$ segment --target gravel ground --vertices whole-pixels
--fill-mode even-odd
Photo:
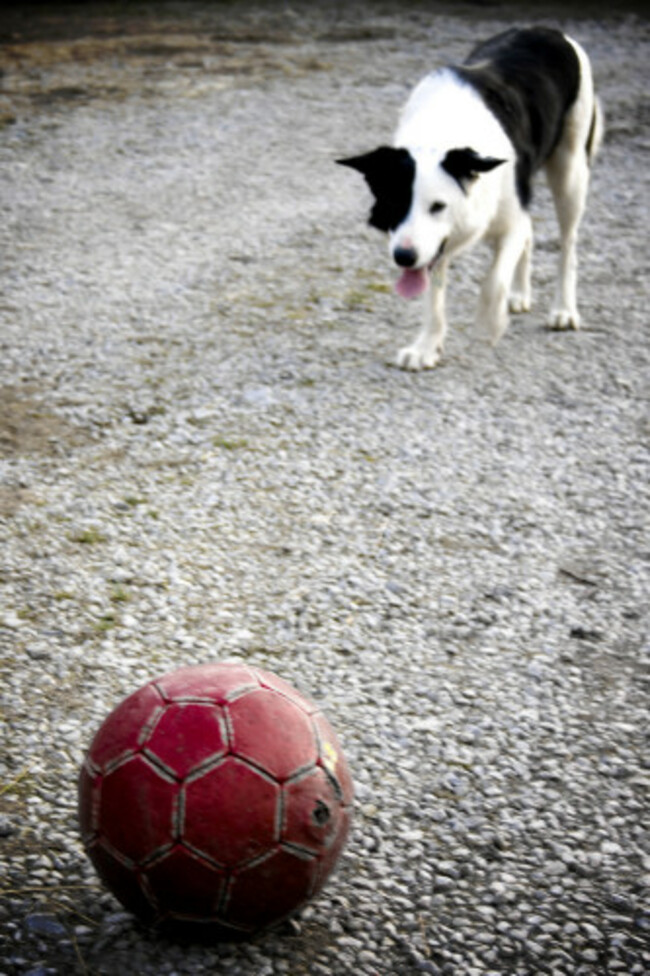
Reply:
[[[536,304],[492,351],[470,325],[485,253],[470,254],[451,274],[449,343],[440,369],[412,375],[390,367],[396,351],[413,332],[418,311],[395,297],[385,244],[364,223],[368,202],[361,182],[331,162],[390,138],[400,104],[417,78],[513,20],[508,5],[399,2],[271,5],[244,3],[46,7],[4,13],[0,121],[2,275],[0,279],[0,672],[2,685],[0,974],[288,974],[640,974],[650,972],[648,676],[648,256],[648,22],[619,4],[609,16],[552,5],[516,6],[521,20],[561,25],[589,49],[608,120],[608,136],[595,170],[581,245],[581,333],[557,334],[543,329],[557,254],[550,197],[541,185],[536,200]],[[319,702],[343,741],[356,783],[355,827],[335,878],[296,920],[245,945],[180,946],[139,927],[99,885],[77,837],[75,779],[93,729],[123,696],[166,669],[221,658],[237,658],[274,671]]]

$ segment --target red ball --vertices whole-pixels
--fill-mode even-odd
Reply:
[[[79,817],[84,846],[102,880],[126,908],[147,922],[199,927],[220,938],[249,935],[288,916],[323,886],[345,845],[351,817],[353,787],[346,761],[331,726],[315,705],[278,676],[241,663],[216,663],[182,668],[148,683],[119,704],[97,731],[82,767],[79,784]]]

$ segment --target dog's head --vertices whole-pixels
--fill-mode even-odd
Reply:
[[[370,225],[389,234],[389,249],[394,262],[405,270],[397,288],[406,297],[413,297],[426,287],[426,271],[431,270],[442,257],[450,241],[463,230],[466,204],[479,177],[506,161],[482,156],[470,148],[452,149],[443,154],[383,146],[367,154],[336,161],[363,174],[375,198],[369,218]]]

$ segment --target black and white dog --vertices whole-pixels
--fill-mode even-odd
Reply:
[[[428,290],[423,326],[413,343],[400,351],[397,364],[412,371],[433,367],[439,360],[447,328],[445,313],[445,283],[448,264],[455,255],[482,239],[492,245],[494,255],[480,294],[478,320],[494,344],[506,330],[509,312],[529,311],[532,226],[529,211],[532,176],[545,166],[560,226],[561,250],[555,299],[548,322],[553,329],[579,328],[580,321],[576,302],[576,238],[586,199],[590,165],[602,136],[602,114],[594,93],[590,63],[584,50],[574,41],[557,30],[537,27],[509,30],[477,46],[464,64],[444,68],[424,78],[411,94],[402,114],[392,147],[383,146],[370,153],[337,161],[362,172],[375,198],[369,224],[389,234],[390,255],[403,272],[396,286],[399,294],[410,299]]]

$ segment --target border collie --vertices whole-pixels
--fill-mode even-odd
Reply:
[[[477,318],[494,345],[507,328],[509,312],[518,313],[530,310],[532,226],[529,210],[532,175],[544,166],[555,205],[560,231],[561,247],[555,299],[547,322],[552,329],[578,329],[580,322],[576,301],[576,243],[578,227],[585,205],[591,164],[603,135],[602,114],[593,88],[591,67],[586,53],[577,43],[554,28],[511,29],[478,45],[463,64],[446,67],[422,79],[404,107],[392,147],[383,146],[369,153],[336,162],[362,172],[375,198],[368,222],[389,235],[389,253],[403,272],[395,288],[402,297],[413,298],[426,292],[423,326],[413,342],[398,353],[398,365],[415,371],[437,365],[446,335],[445,284],[450,259],[482,239],[493,247],[493,259],[481,289]]]

